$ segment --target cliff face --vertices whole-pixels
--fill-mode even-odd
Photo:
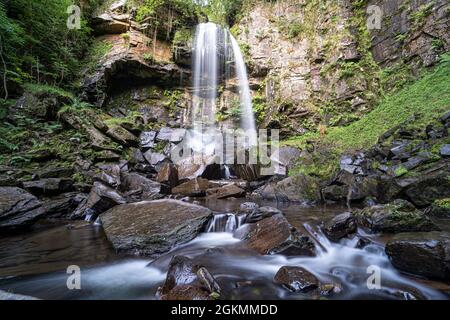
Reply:
[[[316,129],[318,125],[335,126],[348,124],[370,110],[380,92],[380,85],[391,86],[393,80],[380,78],[380,68],[388,67],[389,75],[406,77],[420,67],[434,65],[440,53],[449,51],[449,7],[447,1],[411,1],[407,0],[355,2],[349,1],[286,1],[273,3],[260,1],[245,10],[244,18],[233,29],[242,44],[252,70],[252,75],[259,84],[267,106],[268,120],[263,125],[282,127],[287,135],[299,134]],[[382,13],[381,29],[366,30],[366,23],[372,12],[367,13],[367,7],[377,5]],[[400,70],[402,75],[394,75]]]

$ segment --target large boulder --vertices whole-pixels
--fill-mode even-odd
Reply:
[[[235,236],[243,240],[245,245],[261,254],[271,254],[296,255],[315,256],[315,247],[313,241],[307,236],[303,235],[292,226],[282,214],[276,214],[272,216],[259,221],[255,223],[247,224],[235,231]]]
[[[177,186],[179,181],[177,169],[175,165],[170,163],[166,163],[160,170],[158,173],[156,180],[161,183],[169,187],[169,188],[173,188]]]
[[[395,267],[403,271],[427,277],[445,280],[450,280],[450,234],[447,232],[424,232],[420,233],[403,233],[395,235],[386,245],[386,253]]]
[[[130,132],[122,127],[118,125],[111,125],[106,132],[106,135],[110,137],[111,139],[120,144],[127,147],[134,146],[139,146],[139,139]]]
[[[356,212],[355,215],[359,224],[370,229],[375,232],[397,233],[404,232],[414,232],[440,230],[424,213],[417,209],[410,203],[405,200],[398,199],[391,203],[386,205],[379,205],[368,207]]]
[[[16,187],[0,187],[0,231],[13,231],[30,226],[45,214],[45,210],[43,209],[42,204],[36,197],[24,190]]]
[[[317,278],[311,273],[307,270],[301,267],[291,266],[284,266],[279,269],[274,278],[275,283],[280,284],[289,290],[295,292],[308,292],[317,289],[319,286],[319,282]]]
[[[201,206],[180,201],[168,199],[159,200],[120,205],[113,208],[100,216],[106,235],[117,251],[150,256],[154,257],[170,250],[175,246],[189,241],[193,239],[202,231],[212,214],[210,210]]]
[[[84,201],[86,201],[88,195],[86,194],[75,192],[72,192],[59,195],[58,196],[43,200],[43,206],[46,213],[46,217],[53,217],[51,218],[60,217],[69,217],[76,208]]]
[[[448,170],[440,170],[429,174],[423,174],[418,178],[409,183],[404,192],[408,197],[409,200],[415,205],[419,207],[424,207],[432,204],[435,200],[450,197],[450,179],[448,179]]]

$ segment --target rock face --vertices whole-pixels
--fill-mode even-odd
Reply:
[[[28,227],[35,222],[45,214],[45,212],[40,201],[35,197],[22,189],[14,187],[0,187],[0,231],[13,231]]]
[[[132,173],[125,175],[121,187],[124,195],[128,200],[128,202],[132,202],[153,200],[160,199],[163,195],[162,185],[160,183],[153,181],[138,174]]]
[[[428,231],[439,230],[424,213],[418,210],[408,202],[404,200],[397,200],[387,205],[378,205],[363,209],[355,214],[360,225],[370,228],[373,232],[384,232],[391,233]]]
[[[386,252],[394,266],[400,270],[420,275],[427,277],[446,280],[450,279],[450,234],[447,232],[426,232],[422,233],[404,233],[398,234],[386,244]]]
[[[310,238],[299,233],[287,220],[282,214],[277,214],[257,222],[245,225],[241,228],[242,230],[238,229],[236,233],[239,238],[242,239],[247,246],[261,254],[272,254],[299,255],[314,256],[315,254],[314,244]]]
[[[271,217],[278,214],[282,214],[282,212],[281,211],[277,209],[272,207],[264,206],[265,207],[260,207],[254,208],[251,212],[247,214],[245,221],[247,223],[255,223],[264,219],[267,218]]]
[[[30,192],[35,195],[40,196],[44,195],[49,196],[56,195],[67,192],[73,190],[73,181],[70,179],[51,178],[41,179],[42,180],[24,182],[23,187]]]
[[[193,157],[184,159],[177,163],[178,175],[180,181],[185,181],[197,178],[203,178],[213,180],[222,178],[221,175],[220,165],[216,163],[215,157]]]
[[[330,240],[334,241],[338,241],[343,238],[347,236],[356,232],[357,230],[357,223],[355,217],[351,213],[347,212],[338,215],[324,225],[323,231]]]
[[[146,202],[142,202],[117,206],[101,215],[101,219],[106,235],[117,251],[150,256],[157,256],[168,251],[175,246],[189,241],[195,238],[203,229],[208,220],[213,215],[209,209],[196,205],[174,200],[165,199]]]
[[[317,289],[319,285],[318,279],[311,273],[302,267],[298,267],[284,266],[279,269],[274,278],[275,283],[281,284],[289,290],[295,292],[308,292]]]

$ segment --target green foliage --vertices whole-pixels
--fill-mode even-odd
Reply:
[[[143,54],[143,59],[148,62],[150,62],[154,61],[154,58],[152,54],[148,52]]]
[[[404,168],[406,167],[400,166],[395,170],[395,172],[394,173],[396,177],[399,177],[404,175],[408,173],[408,169]]]
[[[203,9],[207,16],[209,21],[219,24],[224,25],[234,25],[235,19],[236,21],[236,16],[239,12],[243,4],[243,0],[209,0],[204,3]]]
[[[435,200],[433,204],[434,205],[440,208],[447,209],[445,210],[450,210],[450,198],[445,198],[443,199]]]
[[[422,26],[425,20],[429,15],[432,11],[432,9],[436,1],[432,1],[419,7],[418,10],[410,14],[410,19],[412,22],[415,28],[418,28]]]
[[[94,71],[101,65],[101,61],[108,53],[111,49],[112,48],[112,44],[108,42],[99,40],[100,41],[94,41],[92,45],[89,49],[86,57],[83,61],[84,66],[88,73],[90,73]]]
[[[266,117],[266,109],[267,105],[266,104],[266,100],[262,95],[258,93],[253,97],[252,102],[253,111],[255,115],[257,122],[261,123]]]
[[[89,46],[90,32],[86,19],[82,18],[80,30],[68,30],[66,23],[69,17],[67,10],[69,6],[75,3],[71,0],[16,0],[12,1],[0,0],[0,35],[6,67],[6,71],[1,65],[0,70],[1,77],[6,72],[9,87],[20,85],[26,82],[48,83],[53,84],[68,83],[75,78],[80,67],[79,60],[85,50]],[[83,13],[89,14],[96,1],[85,1]]]

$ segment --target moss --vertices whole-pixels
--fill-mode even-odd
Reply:
[[[417,11],[411,13],[409,17],[413,25],[416,29],[422,26],[425,21],[426,18],[431,14],[435,1],[432,1],[419,7]]]
[[[73,100],[74,99],[74,95],[70,92],[58,87],[48,85],[32,83],[26,83],[28,84],[24,84],[24,89],[34,94],[38,94],[47,93],[55,95]]]
[[[444,199],[435,200],[433,204],[433,205],[446,210],[450,210],[450,198],[446,198]]]
[[[395,176],[398,177],[402,176],[408,173],[408,169],[404,168],[406,167],[400,166],[394,171]]]

